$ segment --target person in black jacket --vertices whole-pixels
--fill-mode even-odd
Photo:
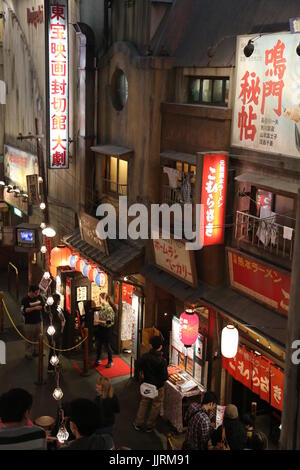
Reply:
[[[96,387],[97,392],[97,396],[95,401],[100,411],[102,419],[102,424],[100,430],[102,433],[113,434],[113,428],[115,421],[115,414],[120,413],[120,407],[118,398],[115,394],[111,383],[109,379],[101,376],[98,380]]]
[[[147,353],[145,353],[137,364],[137,372],[143,372],[144,382],[153,385],[157,388],[158,394],[154,399],[142,396],[142,397],[134,424],[134,428],[139,431],[145,428],[146,432],[152,432],[156,423],[164,397],[164,385],[168,378],[167,362],[163,357],[162,351],[163,347],[162,340],[159,336],[155,336],[150,339],[150,344],[152,345],[152,349]],[[150,410],[147,422],[145,423],[146,414],[150,405]]]

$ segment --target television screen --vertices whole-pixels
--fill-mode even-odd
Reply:
[[[18,244],[32,245],[35,244],[35,235],[34,230],[26,229],[18,229],[17,233],[18,235]]]

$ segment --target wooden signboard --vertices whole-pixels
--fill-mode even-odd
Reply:
[[[27,175],[26,180],[27,178],[27,186],[28,200],[29,204],[36,205],[40,204],[39,190],[38,175],[34,174],[35,175]]]
[[[85,213],[80,213],[80,227],[81,235],[82,239],[92,246],[98,249],[103,253],[108,254],[107,240],[102,240],[98,237],[97,232],[97,227],[99,220]]]

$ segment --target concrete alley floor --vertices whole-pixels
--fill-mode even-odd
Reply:
[[[47,368],[46,357],[44,357],[44,376],[45,384],[41,386],[36,385],[38,373],[38,367],[37,358],[30,361],[25,359],[25,346],[24,341],[19,339],[17,334],[10,325],[6,317],[4,333],[0,333],[0,339],[5,341],[7,354],[6,365],[0,365],[0,394],[11,388],[21,387],[33,393],[34,401],[31,416],[33,420],[42,415],[48,415],[56,417],[57,407],[57,402],[53,399],[52,394],[55,387],[55,379],[53,375],[47,375]],[[166,436],[170,429],[168,425],[160,418],[156,430],[152,433],[136,432],[132,424],[135,417],[139,401],[139,392],[137,382],[128,376],[124,376],[112,379],[113,386],[120,402],[121,413],[116,417],[114,440],[117,447],[124,446],[137,450],[155,450],[166,449],[167,440]],[[95,399],[95,386],[98,374],[94,369],[90,369],[88,377],[82,377],[78,371],[73,367],[72,363],[75,359],[81,367],[81,354],[80,356],[69,358],[63,356],[61,362],[63,370],[61,381],[61,387],[64,393],[63,401],[68,402],[75,398],[81,397]],[[22,328],[22,323],[20,311],[20,304],[7,292],[6,279],[5,273],[0,273],[0,290],[4,291],[6,303],[9,311],[18,327]],[[20,300],[25,292],[21,290]]]

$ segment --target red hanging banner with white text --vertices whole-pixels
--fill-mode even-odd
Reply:
[[[203,240],[203,246],[223,244],[224,240],[225,208],[226,210],[226,194],[228,158],[227,154],[211,153],[213,154],[204,154],[203,159],[201,204],[203,205],[202,210],[204,210],[204,226],[202,226],[200,230],[202,231],[200,239]]]
[[[49,165],[50,169],[67,169],[69,165],[69,80],[68,15],[68,0],[47,0],[47,20],[46,24],[47,32],[46,60],[47,72],[47,95],[48,99],[47,114]]]

